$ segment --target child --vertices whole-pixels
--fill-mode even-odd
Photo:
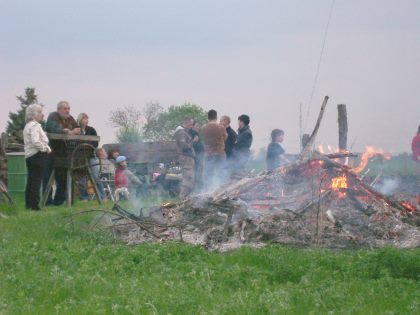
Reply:
[[[108,152],[108,158],[110,162],[111,160],[112,164],[116,165],[116,159],[118,158],[119,154],[119,152],[115,149],[110,149]]]
[[[115,182],[115,190],[116,200],[118,200],[120,194],[125,195],[128,199],[129,190],[133,190],[136,196],[136,191],[138,187],[142,185],[142,183],[127,167],[127,158],[124,156],[118,156],[116,159]]]
[[[269,145],[267,151],[266,164],[267,162],[267,170],[271,171],[277,168],[283,164],[289,162],[289,160],[288,159],[284,157],[285,150],[283,148],[280,144],[284,139],[284,131],[279,129],[274,129],[271,133],[272,142]]]

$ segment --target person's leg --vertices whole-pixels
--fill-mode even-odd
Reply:
[[[43,174],[45,170],[46,160],[46,154],[41,152],[37,154],[36,153],[36,157],[34,161],[34,165],[35,167],[33,173],[33,179],[31,189],[32,206],[32,210],[40,210],[39,204],[40,200],[41,188],[42,184]]]
[[[62,205],[66,200],[66,193],[67,179],[66,170],[64,169],[57,168],[55,173],[56,185],[56,192],[53,201],[54,205]]]
[[[89,198],[87,190],[87,180],[86,176],[84,176],[80,179],[79,184],[80,200],[85,201],[87,201]]]
[[[100,180],[100,163],[99,159],[95,158],[91,158],[89,161],[90,169],[94,180],[95,180],[97,187],[99,191],[100,197],[101,199],[105,199],[106,197],[104,186],[102,182]]]
[[[200,154],[196,157],[195,162],[195,175],[194,173],[195,181],[195,190],[197,191],[201,191],[203,187],[203,177],[204,159],[204,155],[202,154]]]
[[[181,158],[182,166],[182,174],[183,176],[181,185],[180,194],[181,199],[183,199],[189,195],[191,193],[194,181],[194,159],[191,157],[185,157],[185,156]]]
[[[25,191],[25,208],[28,209],[32,208],[32,200],[31,198],[32,186],[34,175],[34,166],[32,160],[33,162],[33,156],[26,159],[27,175],[27,181]]]
[[[224,184],[227,180],[226,168],[225,163],[226,165],[226,160],[225,155],[219,155],[221,156],[217,156],[215,162],[216,186],[220,186]]]
[[[206,178],[205,181],[205,189],[212,189],[214,185],[215,167],[215,160],[214,156],[206,156],[205,165],[205,172],[204,177]]]
[[[45,165],[42,182],[43,190],[44,193],[46,189],[48,184],[49,179],[52,173],[54,167],[54,163],[53,158],[49,155],[48,154],[45,160]],[[53,203],[52,192],[52,188],[48,196],[46,204],[48,205],[52,205]]]

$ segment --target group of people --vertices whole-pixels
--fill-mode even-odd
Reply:
[[[25,156],[28,175],[25,193],[25,204],[27,209],[40,210],[40,201],[41,187],[45,190],[54,168],[55,170],[55,178],[56,187],[54,197],[51,192],[47,201],[47,205],[60,205],[64,203],[66,199],[67,177],[65,170],[61,168],[55,168],[54,159],[52,157],[50,153],[52,152],[46,132],[58,134],[77,135],[86,135],[97,136],[96,130],[89,125],[89,116],[85,113],[78,114],[77,121],[70,113],[70,104],[66,101],[62,101],[57,104],[57,110],[49,115],[46,122],[45,132],[40,124],[44,119],[43,109],[41,105],[35,104],[30,105],[26,108],[25,117],[26,124],[23,131]],[[113,149],[108,160],[108,153],[102,148],[98,148],[98,142],[94,141],[90,143],[95,147],[95,154],[90,157],[89,162],[91,173],[99,191],[100,199],[107,200],[105,189],[100,177],[103,174],[109,174],[115,178],[115,188],[128,192],[129,186],[134,187],[142,185],[141,181],[128,170],[126,156],[119,156],[118,152]],[[89,199],[89,182],[85,175],[80,181],[79,187],[81,201]]]
[[[253,139],[249,116],[244,114],[238,117],[238,128],[237,133],[231,126],[230,116],[221,116],[219,121],[216,110],[211,109],[208,113],[208,122],[200,128],[199,123],[191,117],[186,117],[181,125],[177,127],[174,134],[179,154],[179,162],[182,169],[182,182],[180,186],[180,197],[184,198],[194,190],[213,189],[226,181],[234,174],[243,172],[250,155],[250,150]],[[66,101],[62,101],[57,104],[57,110],[47,117],[45,132],[40,124],[44,118],[41,105],[33,104],[26,108],[26,124],[23,132],[24,136],[24,149],[28,173],[27,184],[25,193],[26,207],[33,210],[39,210],[40,194],[41,186],[45,190],[54,167],[54,161],[51,155],[51,149],[46,132],[58,134],[97,136],[96,130],[89,125],[89,116],[85,113],[79,114],[75,120],[70,113],[70,104]],[[102,173],[111,174],[115,181],[114,186],[115,190],[130,191],[136,193],[143,184],[141,180],[128,170],[126,157],[113,150],[109,153],[98,147],[98,142],[90,142],[95,148],[95,154],[91,156],[89,162],[91,171],[99,192],[100,198],[107,200],[106,190],[103,183],[100,179]],[[267,152],[267,167],[270,171],[285,162],[284,151],[280,144],[283,140],[284,132],[278,128],[271,133],[272,139]],[[66,195],[67,175],[64,169],[55,168],[55,179],[56,187],[54,196],[50,193],[46,205],[61,205],[66,201]],[[88,201],[90,188],[88,178],[84,177],[79,182],[80,198]]]
[[[252,132],[250,128],[250,116],[243,114],[238,117],[238,133],[231,126],[231,120],[229,116],[221,116],[219,121],[216,110],[212,109],[207,114],[208,122],[200,129],[198,123],[191,117],[185,117],[181,125],[176,128],[175,133],[175,138],[179,154],[179,159],[182,170],[182,182],[180,190],[180,197],[184,198],[194,190],[210,190],[216,188],[225,182],[234,174],[243,172],[250,155],[250,149],[252,144],[253,138]],[[272,141],[268,147],[267,156],[267,168],[270,170],[280,166],[282,162],[288,161],[284,156],[285,152],[280,143],[283,141],[284,133],[281,129],[275,129],[272,133]]]
[[[25,156],[28,175],[25,193],[25,204],[27,209],[40,210],[39,204],[40,200],[40,192],[41,186],[46,187],[54,167],[54,163],[50,153],[52,152],[47,135],[41,126],[44,116],[41,105],[33,104],[26,107],[25,118],[26,123],[23,131]],[[50,114],[48,117],[45,128],[46,132],[74,135],[86,134],[87,135],[96,135],[96,130],[88,125],[89,119],[85,112],[79,115],[77,121],[70,115],[70,107],[69,103],[65,101],[60,101],[57,106],[57,111]],[[58,170],[55,172],[56,188],[54,198],[50,195],[48,199],[48,204],[61,205],[66,199],[66,176],[64,172]]]

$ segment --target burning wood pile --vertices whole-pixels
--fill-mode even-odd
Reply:
[[[382,195],[365,183],[361,179],[353,170],[320,154],[316,154],[312,158],[295,162],[271,172],[264,173],[229,183],[211,194],[198,195],[172,207],[168,205],[152,209],[149,218],[137,218],[141,225],[121,228],[115,226],[115,230],[125,241],[133,243],[149,241],[158,238],[162,240],[181,240],[188,243],[201,245],[209,249],[228,250],[237,248],[244,244],[259,247],[269,242],[302,246],[338,248],[380,247],[390,245],[405,248],[420,247],[420,217],[418,209],[409,202],[399,202]]]
[[[232,181],[214,192],[192,197],[174,206],[166,205],[152,209],[148,218],[133,216],[117,205],[113,209],[133,223],[114,226],[114,232],[129,243],[137,243],[155,240],[179,240],[203,246],[209,249],[226,250],[235,249],[245,244],[257,247],[264,246],[267,242],[309,247],[346,248],[381,247],[388,245],[404,248],[420,247],[420,214],[418,209],[408,201],[397,201],[383,195],[364,182],[358,174],[364,169],[370,157],[379,153],[388,158],[387,153],[369,148],[361,158],[361,163],[353,169],[333,160],[355,156],[345,151],[326,155],[311,151],[329,98],[325,96],[314,130],[308,139],[299,160],[270,172],[266,172]]]

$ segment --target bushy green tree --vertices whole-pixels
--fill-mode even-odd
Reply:
[[[204,124],[207,120],[207,112],[202,108],[194,104],[186,103],[186,104],[175,106],[177,105],[171,105],[168,109],[164,111],[160,111],[158,114],[154,115],[153,119],[148,119],[147,123],[143,126],[143,134],[146,140],[151,140],[159,141],[166,140],[173,140],[174,130],[175,132],[176,127],[180,125],[185,117],[189,116],[196,120],[201,124]]]
[[[20,109],[15,113],[9,112],[9,120],[6,128],[6,132],[9,137],[9,142],[14,143],[23,144],[23,130],[25,126],[25,111],[27,106],[38,102],[38,98],[35,92],[35,88],[27,87],[25,90],[25,96],[18,96],[17,98],[20,102]]]

